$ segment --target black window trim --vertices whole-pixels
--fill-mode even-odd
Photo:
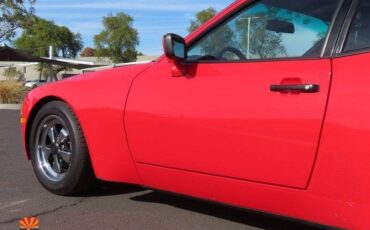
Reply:
[[[342,26],[347,18],[346,16],[351,5],[352,1],[359,1],[357,0],[340,0],[337,8],[335,12],[324,44],[322,50],[321,55],[317,57],[291,57],[273,58],[261,59],[239,60],[209,60],[185,61],[188,63],[210,63],[208,64],[217,63],[248,63],[261,62],[284,61],[309,60],[316,60],[332,58],[334,54],[335,48],[341,32]],[[244,10],[247,7],[259,1],[260,0],[252,0],[243,4],[238,7],[233,11],[226,15],[217,22],[205,30],[199,35],[189,41],[187,45],[187,49],[188,49],[209,34],[213,30],[226,22],[237,14]]]
[[[353,21],[355,17],[360,4],[360,0],[353,0],[353,2],[349,11],[341,32],[339,36],[339,40],[337,45],[336,45],[334,58],[335,56],[336,58],[350,56],[368,53],[370,52],[370,47],[347,51],[344,51],[345,44],[347,40],[350,30]]]
[[[357,55],[370,53],[370,47],[368,48],[363,48],[355,50],[349,51],[344,52],[336,54],[335,57],[336,58],[351,56]]]
[[[353,3],[353,0],[342,0],[339,7],[338,7],[336,12],[331,23],[331,27],[328,32],[327,40],[324,46],[321,54],[321,58],[332,58],[335,53],[336,47],[337,44],[340,37],[341,31],[343,30],[343,26],[346,22],[347,16]]]

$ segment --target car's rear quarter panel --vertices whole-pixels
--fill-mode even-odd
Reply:
[[[370,53],[364,53],[355,55],[337,58],[333,59],[333,78],[329,102],[321,140],[320,148],[315,169],[312,177],[310,193],[323,197],[322,199],[336,201],[338,206],[337,210],[332,210],[332,214],[337,217],[343,225],[350,229],[370,229],[370,132],[370,70],[369,65],[370,57]]]

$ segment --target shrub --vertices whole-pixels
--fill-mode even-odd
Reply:
[[[20,82],[9,80],[5,81],[0,81],[0,103],[7,104],[15,104],[20,103],[22,102],[27,91]]]

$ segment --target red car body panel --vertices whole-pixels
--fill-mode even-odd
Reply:
[[[89,149],[95,173],[98,178],[109,181],[131,183],[191,196],[337,227],[351,229],[369,229],[370,223],[370,169],[370,110],[368,106],[370,101],[370,71],[368,67],[370,53],[357,55],[315,60],[307,60],[188,65],[188,77],[172,78],[168,60],[162,56],[157,62],[120,68],[89,74],[41,87],[28,94],[22,107],[22,116],[26,122],[21,126],[27,152],[27,137],[33,116],[41,104],[54,99],[63,100],[71,107],[81,124]],[[320,84],[320,92],[316,94],[282,94],[269,92],[269,85],[284,83],[311,83]],[[201,34],[219,20],[248,1],[242,0],[234,3],[187,38],[188,43]]]
[[[128,100],[126,122],[127,134],[131,149],[136,161],[140,163],[162,166],[238,179],[303,189],[307,187],[316,155],[329,88],[331,67],[330,60],[321,60],[260,62],[242,64],[238,63],[188,64],[188,77],[171,77],[170,65],[165,59],[139,76],[135,81]],[[269,92],[270,84],[290,84],[314,83],[320,85],[320,92],[315,94],[289,94]]]
[[[26,128],[30,121],[29,117],[31,109],[39,102],[46,98],[54,98],[59,99],[67,103],[75,113],[80,123],[87,142],[95,174],[99,178],[110,181],[136,183],[141,183],[126,141],[124,122],[124,112],[127,95],[131,87],[132,81],[138,74],[152,65],[152,63],[149,64],[123,67],[101,72],[88,74],[83,76],[69,79],[35,89],[27,97],[23,106],[23,115],[26,119],[27,123],[22,126],[23,135],[25,135]]]

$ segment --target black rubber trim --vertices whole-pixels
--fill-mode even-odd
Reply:
[[[341,32],[342,30],[343,25],[346,19],[349,9],[351,6],[353,0],[342,0],[339,5],[334,15],[332,23],[327,36],[325,44],[324,44],[322,52],[321,57],[332,57],[335,52],[335,48]]]
[[[336,45],[335,48],[334,56],[336,57],[339,55],[341,55],[346,41],[348,32],[351,27],[353,18],[355,15],[357,11],[357,8],[360,2],[360,0],[352,0],[352,3],[349,10],[345,20]],[[348,52],[352,55],[353,55],[354,51],[352,51]]]
[[[336,54],[335,58],[336,57],[337,58],[351,56],[363,54],[370,53],[370,48],[361,48],[363,49],[354,50],[343,52]]]
[[[326,58],[327,57],[322,58],[318,57],[284,57],[282,58],[273,58],[259,59],[239,60],[206,60],[190,61],[186,61],[186,63],[191,64],[221,64],[219,63],[226,64],[245,63],[249,63],[268,62],[281,62],[305,60],[309,60],[313,61],[317,60],[328,59],[332,57]]]

